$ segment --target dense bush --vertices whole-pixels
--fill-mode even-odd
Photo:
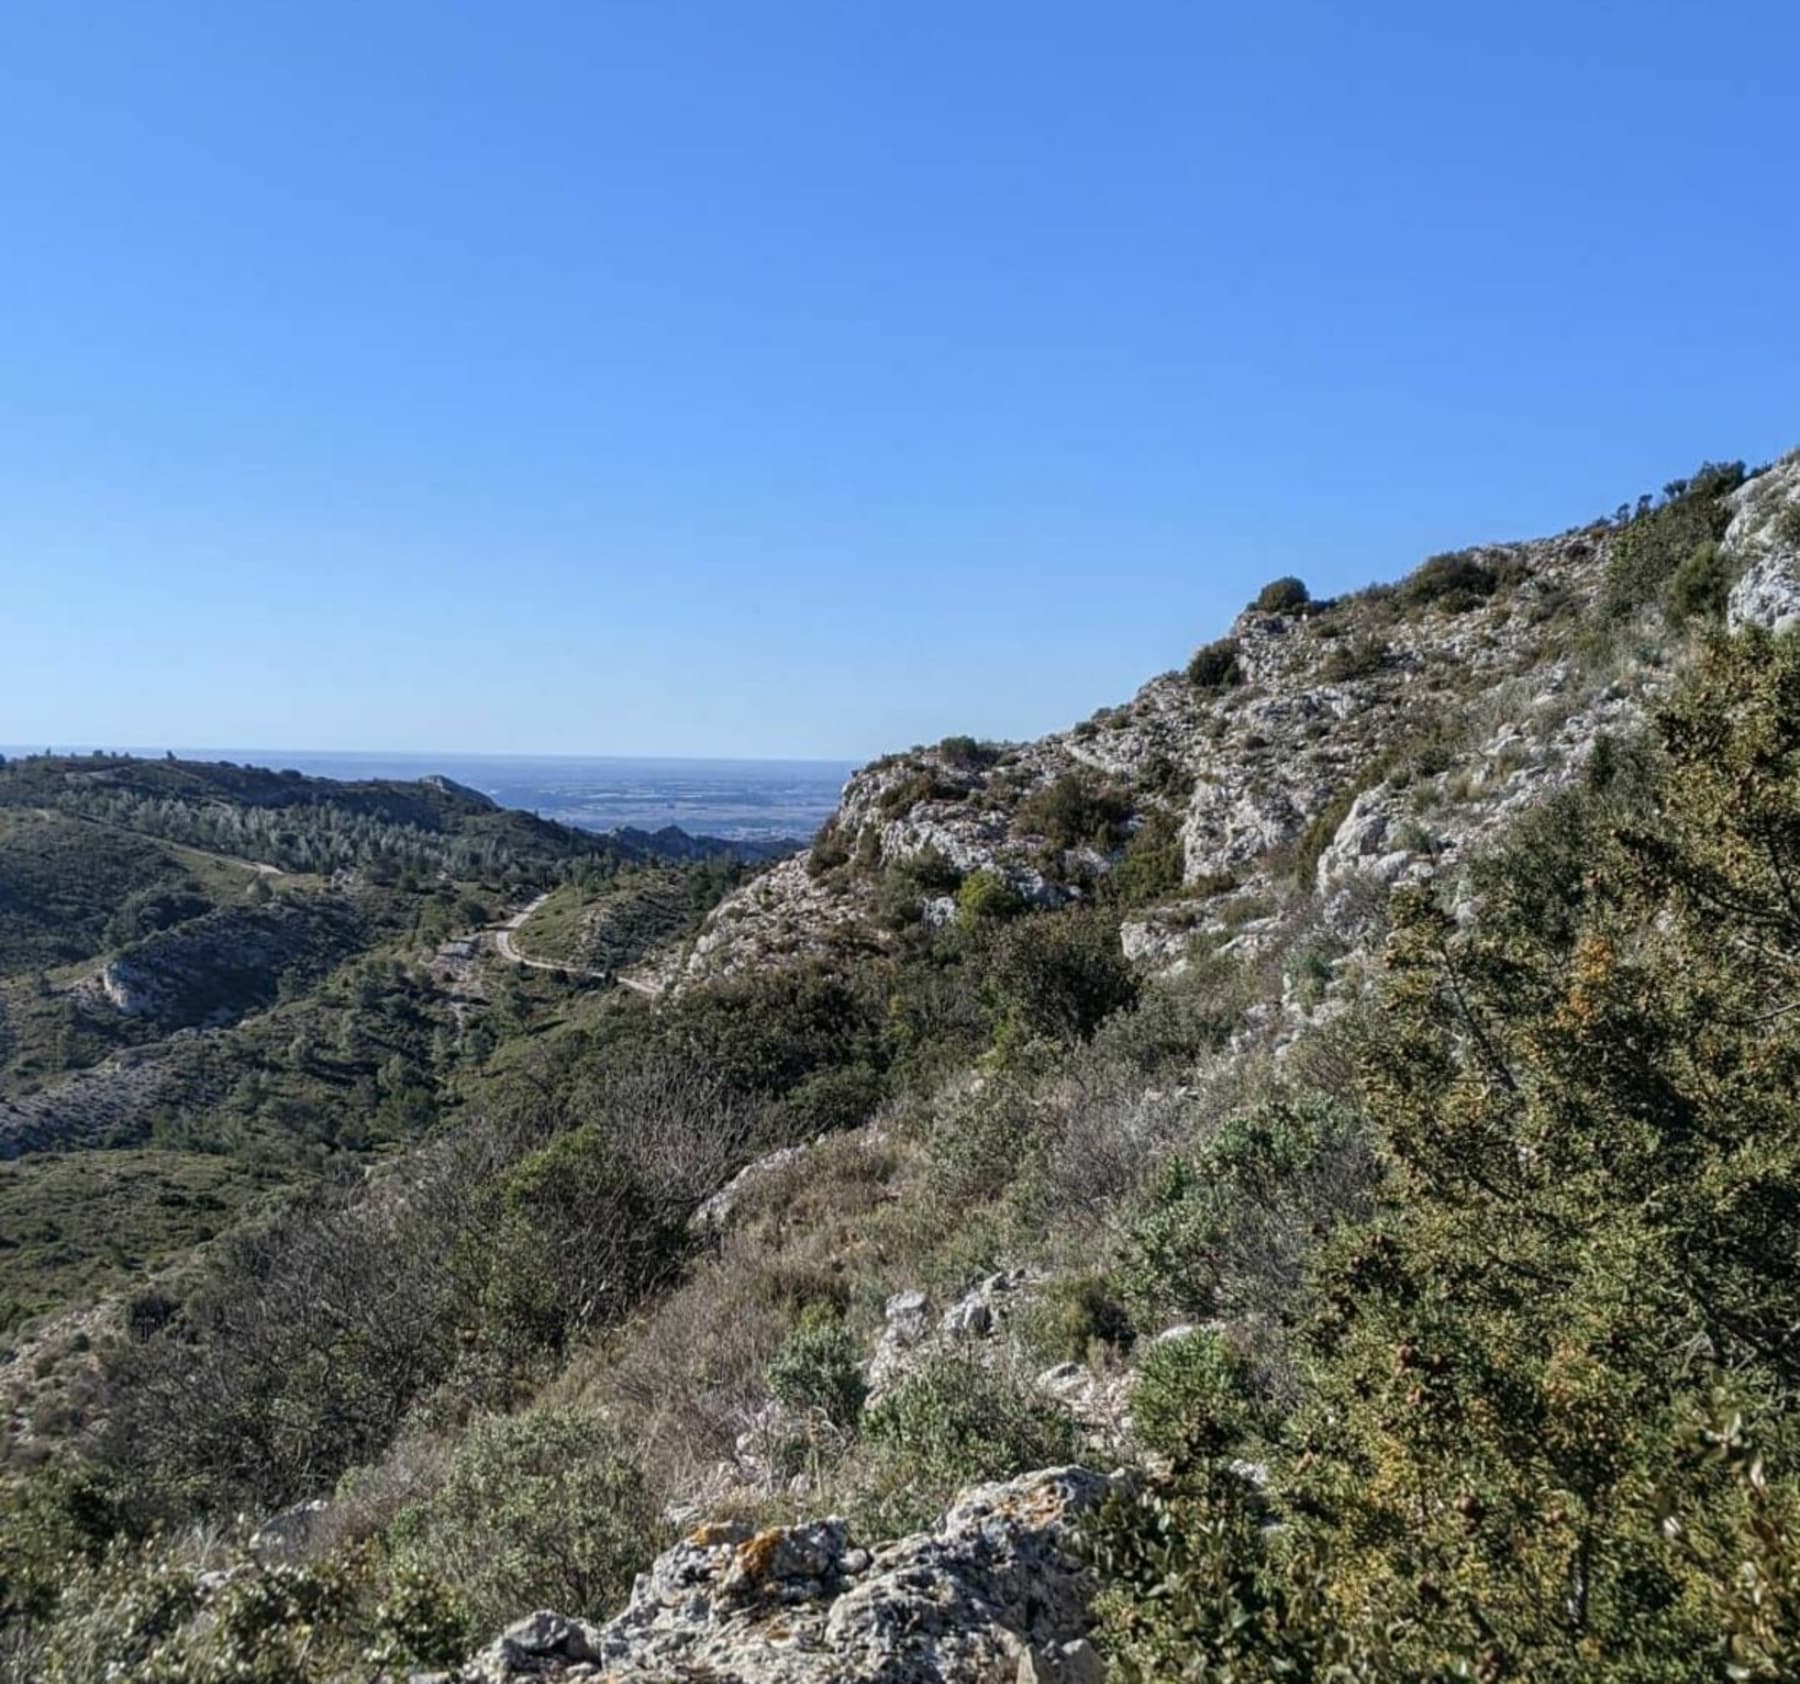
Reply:
[[[1046,1286],[1023,1313],[1021,1335],[1030,1348],[1047,1363],[1082,1362],[1117,1356],[1130,1348],[1136,1336],[1135,1324],[1111,1282],[1103,1275],[1087,1274],[1059,1278]]]
[[[1678,564],[1663,590],[1662,599],[1665,617],[1671,626],[1679,627],[1694,619],[1723,622],[1735,571],[1716,541],[1709,539],[1701,542]]]
[[[1007,928],[998,942],[987,979],[1001,1022],[1016,1032],[1066,1042],[1087,1039],[1110,1014],[1132,1004],[1138,994],[1138,981],[1120,949],[1116,927],[1099,913],[1074,911],[1020,920]]]
[[[970,735],[955,735],[944,738],[938,745],[938,754],[949,764],[965,770],[982,770],[994,764],[1000,757],[1003,751],[998,745],[979,741]]]
[[[278,1505],[313,1494],[384,1447],[411,1411],[461,1363],[516,1389],[574,1333],[610,1321],[671,1272],[682,1254],[690,1210],[742,1160],[750,1114],[738,1095],[658,1053],[609,1049],[593,1068],[564,1048],[567,1063],[491,1091],[484,1111],[414,1155],[404,1184],[349,1180],[324,1188],[220,1245],[175,1316],[107,1357],[105,1462],[138,1510],[159,1513]]]
[[[684,1165],[672,1161],[668,1178],[649,1173],[597,1125],[588,1125],[550,1141],[511,1167],[497,1185],[493,1225],[483,1236],[481,1322],[493,1340],[523,1356],[535,1350],[557,1352],[574,1332],[611,1321],[675,1271],[686,1245],[686,1221],[704,1188],[683,1175]]]
[[[120,1515],[105,1482],[91,1471],[48,1465],[30,1476],[0,1484],[0,1622],[16,1618],[39,1619],[53,1611],[67,1578],[80,1566],[96,1566],[120,1528]]]
[[[927,1524],[964,1485],[977,1480],[1006,1478],[1027,1470],[1067,1462],[1076,1451],[1073,1424],[1066,1412],[1037,1398],[1012,1377],[972,1359],[948,1356],[935,1358],[867,1413],[864,1431],[868,1457],[859,1501],[863,1523],[877,1535],[892,1535]]]
[[[1294,613],[1307,606],[1311,599],[1307,588],[1303,581],[1293,576],[1284,576],[1264,584],[1250,606],[1257,612],[1274,615]]]
[[[1387,647],[1376,638],[1356,635],[1335,645],[1321,667],[1322,675],[1327,682],[1348,683],[1374,676],[1382,670],[1388,659]]]
[[[1152,811],[1132,835],[1109,883],[1118,902],[1127,908],[1151,905],[1176,895],[1183,886],[1185,855],[1178,819],[1169,812],[1159,809]]]
[[[0,1675],[11,1684],[95,1684],[96,1680],[129,1679],[135,1684],[338,1684],[343,1678],[385,1676],[449,1664],[468,1652],[472,1635],[462,1607],[434,1573],[387,1562],[377,1548],[345,1549],[307,1565],[269,1565],[230,1551],[209,1569],[162,1541],[139,1548],[118,1547],[98,1562],[68,1561],[54,1617],[27,1628],[14,1627],[0,1656]]]
[[[1495,593],[1500,583],[1496,574],[1467,553],[1455,552],[1430,557],[1400,584],[1397,599],[1409,609],[1436,608],[1447,613],[1462,613],[1478,606]]]
[[[825,1306],[809,1305],[768,1364],[766,1375],[772,1396],[799,1411],[816,1411],[840,1429],[853,1427],[861,1415],[867,1388],[862,1375],[860,1347],[839,1316]]]
[[[1301,1314],[1306,1269],[1323,1236],[1337,1224],[1366,1214],[1376,1173],[1362,1121],[1342,1106],[1309,1094],[1279,1094],[1242,1108],[1199,1147],[1170,1159],[1128,1224],[1121,1283],[1141,1315],[1161,1318],[1256,1317],[1272,1324]]]
[[[967,798],[969,791],[963,785],[946,780],[929,767],[917,769],[885,789],[877,800],[877,809],[883,817],[891,818],[907,812],[921,803],[931,801],[960,801]],[[873,832],[864,831],[865,838],[873,836]]]
[[[1119,847],[1134,809],[1128,792],[1087,772],[1066,772],[1019,802],[1015,813],[1014,824],[1019,833],[1042,835],[1055,849],[1091,848],[1106,854]]]
[[[1015,1184],[1042,1144],[1042,1122],[1034,1099],[1023,1083],[999,1079],[934,1110],[928,1141],[932,1186],[951,1207],[998,1198]]]
[[[836,814],[824,822],[814,836],[806,857],[806,867],[809,875],[817,878],[848,864],[851,857],[850,848]]]
[[[1132,1396],[1132,1429],[1137,1442],[1148,1452],[1186,1467],[1207,1457],[1252,1449],[1267,1412],[1259,1403],[1256,1375],[1246,1357],[1212,1330],[1195,1329],[1156,1342],[1140,1365]]]
[[[477,1631],[494,1631],[527,1609],[543,1606],[581,1617],[602,1618],[615,1611],[629,1593],[633,1577],[661,1547],[665,1528],[627,1445],[601,1422],[569,1408],[545,1408],[476,1422],[458,1444],[441,1487],[398,1517],[392,1530],[398,1559],[429,1569],[453,1589]]]
[[[1197,943],[1180,975],[1142,990],[1133,1009],[1116,1013],[1100,1024],[1091,1041],[1094,1056],[1144,1078],[1159,1079],[1178,1073],[1225,1045],[1240,1024],[1251,998],[1250,979],[1234,959],[1198,950]]]
[[[1243,682],[1238,657],[1238,643],[1232,639],[1221,639],[1203,646],[1192,656],[1186,670],[1187,677],[1196,688],[1207,691],[1219,690]]]
[[[1588,787],[1568,794],[1482,875],[1478,920],[1464,925],[1423,890],[1401,896],[1381,1005],[1363,1026],[1363,1096],[1389,1167],[1370,1220],[1327,1236],[1317,1267],[1298,1408],[1279,1431],[1265,1497],[1232,1476],[1233,1445],[1197,1444],[1183,1469],[1099,1526],[1095,1545],[1118,1580],[1105,1606],[1106,1642],[1122,1677],[1155,1678],[1178,1657],[1204,1654],[1218,1677],[1312,1676],[1642,1681],[1785,1677],[1800,1639],[1800,1285],[1790,1265],[1800,1228],[1800,1029],[1791,1008],[1800,966],[1800,915],[1790,889],[1800,852],[1800,640],[1750,635],[1714,645],[1658,721],[1660,758],[1605,752]],[[1203,1256],[1206,1246],[1166,1245],[1167,1224],[1144,1255]]]
[[[1726,498],[1745,480],[1743,463],[1705,464],[1687,480],[1670,483],[1659,503],[1644,502],[1611,538],[1602,601],[1609,613],[1626,614],[1658,601],[1673,587],[1677,617],[1702,609],[1718,588],[1709,577],[1720,565],[1716,550],[1707,558],[1699,553],[1722,538],[1732,513]],[[1672,583],[1684,570],[1688,578],[1677,588]]]
[[[1003,874],[994,869],[983,867],[969,874],[956,894],[957,920],[960,926],[975,927],[1011,917],[1022,909],[1022,900]]]

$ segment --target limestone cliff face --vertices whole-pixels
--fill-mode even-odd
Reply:
[[[1126,858],[1144,827],[1179,840],[1179,882],[1130,912],[1122,934],[1127,953],[1150,965],[1177,963],[1195,937],[1250,948],[1269,939],[1271,921],[1351,949],[1396,884],[1443,870],[1580,771],[1599,736],[1629,730],[1666,684],[1681,643],[1654,612],[1624,621],[1606,598],[1607,565],[1621,529],[1603,522],[1542,541],[1484,546],[1432,561],[1399,585],[1276,613],[1246,609],[1217,646],[1230,665],[1224,682],[1203,684],[1178,671],[1151,680],[1129,701],[1034,743],[987,747],[961,739],[888,757],[855,774],[815,847],[726,898],[685,952],[665,955],[654,974],[658,986],[681,988],[779,963],[890,942],[898,867],[928,861],[915,915],[934,922],[952,916],[954,881],[978,870],[999,874],[1023,899],[1045,905],[1083,898]],[[1747,482],[1730,500],[1734,515],[1721,548],[1733,578],[1729,623],[1800,624],[1800,452]],[[1056,794],[1080,787],[1105,821],[1092,836],[1046,835]]]

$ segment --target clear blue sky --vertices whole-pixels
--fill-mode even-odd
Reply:
[[[1208,4],[1022,0],[295,0],[11,0],[0,12],[0,741],[861,756],[950,732],[1032,735],[1120,699],[1217,631],[1263,578],[1297,571],[1321,593],[1396,574],[1436,548],[1566,527],[1718,454],[1764,459],[1800,441],[1800,6],[1771,3]]]

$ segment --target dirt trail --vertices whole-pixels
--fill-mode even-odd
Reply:
[[[538,896],[493,930],[495,947],[500,957],[521,966],[602,981],[613,980],[612,973],[605,970],[534,958],[520,951],[514,938],[516,933],[549,896],[547,892]]]
[[[548,897],[548,893],[538,896],[492,931],[496,952],[504,959],[525,967],[557,972],[598,981],[609,981],[618,986],[653,999],[660,997],[661,990],[653,984],[625,973],[534,958],[520,951],[515,940],[516,933]]]

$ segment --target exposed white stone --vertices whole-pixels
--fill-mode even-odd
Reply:
[[[1068,1466],[969,1490],[949,1509],[936,1528],[871,1550],[855,1546],[842,1518],[756,1531],[741,1522],[704,1527],[664,1554],[639,1578],[626,1611],[598,1628],[544,1612],[516,1625],[454,1675],[459,1684],[510,1684],[527,1679],[604,1677],[612,1684],[941,1684],[1024,1678],[1093,1684],[1101,1674],[1088,1638],[1092,1575],[1072,1548],[1072,1524],[1112,1489],[1107,1476]]]
[[[1728,596],[1727,623],[1732,630],[1751,624],[1782,633],[1800,624],[1800,451],[1740,487],[1731,497],[1736,510],[1721,546],[1725,554],[1743,570]]]

